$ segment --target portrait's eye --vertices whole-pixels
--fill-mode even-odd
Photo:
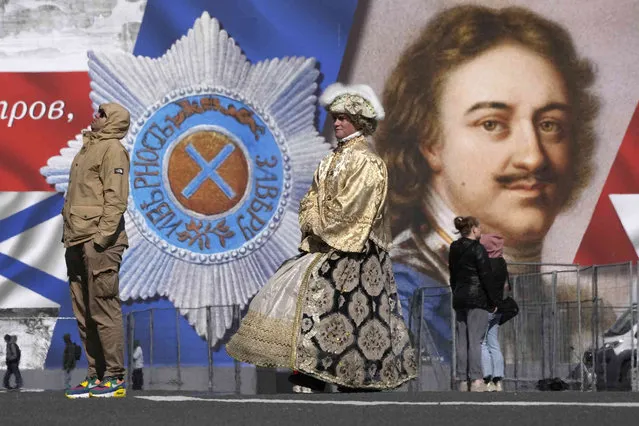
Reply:
[[[561,124],[555,121],[549,120],[543,120],[539,125],[540,130],[545,133],[559,133],[563,130]]]
[[[498,123],[497,122],[492,120],[489,120],[482,123],[483,128],[488,131],[494,131],[497,127]]]
[[[480,125],[485,131],[493,133],[502,133],[507,130],[507,126],[503,123],[497,120],[491,120],[485,120],[480,123]]]

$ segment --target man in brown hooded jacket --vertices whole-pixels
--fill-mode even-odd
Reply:
[[[66,259],[73,307],[88,362],[87,379],[77,386],[66,391],[66,396],[70,398],[125,396],[124,372],[124,342],[122,316],[119,295],[119,281],[118,274],[123,253],[128,244],[123,214],[126,210],[129,190],[129,155],[119,140],[126,136],[130,122],[130,114],[126,109],[115,103],[101,104],[91,124],[91,131],[86,131],[83,136],[83,146],[72,162],[68,188],[62,213],[64,219],[63,240],[66,250]]]

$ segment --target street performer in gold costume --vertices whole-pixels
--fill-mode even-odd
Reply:
[[[338,143],[334,151],[323,159],[315,172],[313,184],[300,203],[299,220],[302,233],[301,254],[285,262],[252,301],[239,329],[227,346],[228,353],[238,360],[265,367],[285,367],[295,371],[291,378],[297,391],[307,392],[322,390],[326,383],[337,384],[342,390],[389,389],[396,388],[416,375],[415,355],[401,311],[388,250],[392,239],[386,214],[387,173],[385,163],[370,149],[366,136],[371,135],[384,115],[384,110],[372,89],[365,85],[346,86],[336,83],[327,88],[319,101],[331,114]]]

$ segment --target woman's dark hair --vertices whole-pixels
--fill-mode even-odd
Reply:
[[[470,233],[473,227],[479,226],[479,222],[478,219],[472,216],[467,216],[463,217],[459,216],[454,219],[454,225],[457,230],[463,237],[467,237]]]

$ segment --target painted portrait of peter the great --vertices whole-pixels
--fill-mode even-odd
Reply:
[[[375,138],[376,149],[387,163],[389,174],[389,195],[393,222],[394,248],[392,252],[399,292],[406,314],[410,295],[419,287],[433,287],[432,296],[448,285],[448,252],[450,243],[457,238],[453,231],[453,217],[470,215],[479,218],[484,233],[497,233],[505,238],[504,256],[510,262],[540,262],[544,239],[555,218],[575,201],[589,182],[592,172],[592,156],[595,145],[594,121],[598,110],[598,101],[591,89],[595,79],[594,67],[587,59],[580,57],[568,31],[558,24],[524,8],[512,7],[497,9],[472,5],[448,8],[434,16],[424,27],[412,44],[405,49],[385,85],[383,103],[388,113]],[[447,297],[428,297],[425,316],[436,341],[450,341],[450,323],[443,318],[450,309]]]

